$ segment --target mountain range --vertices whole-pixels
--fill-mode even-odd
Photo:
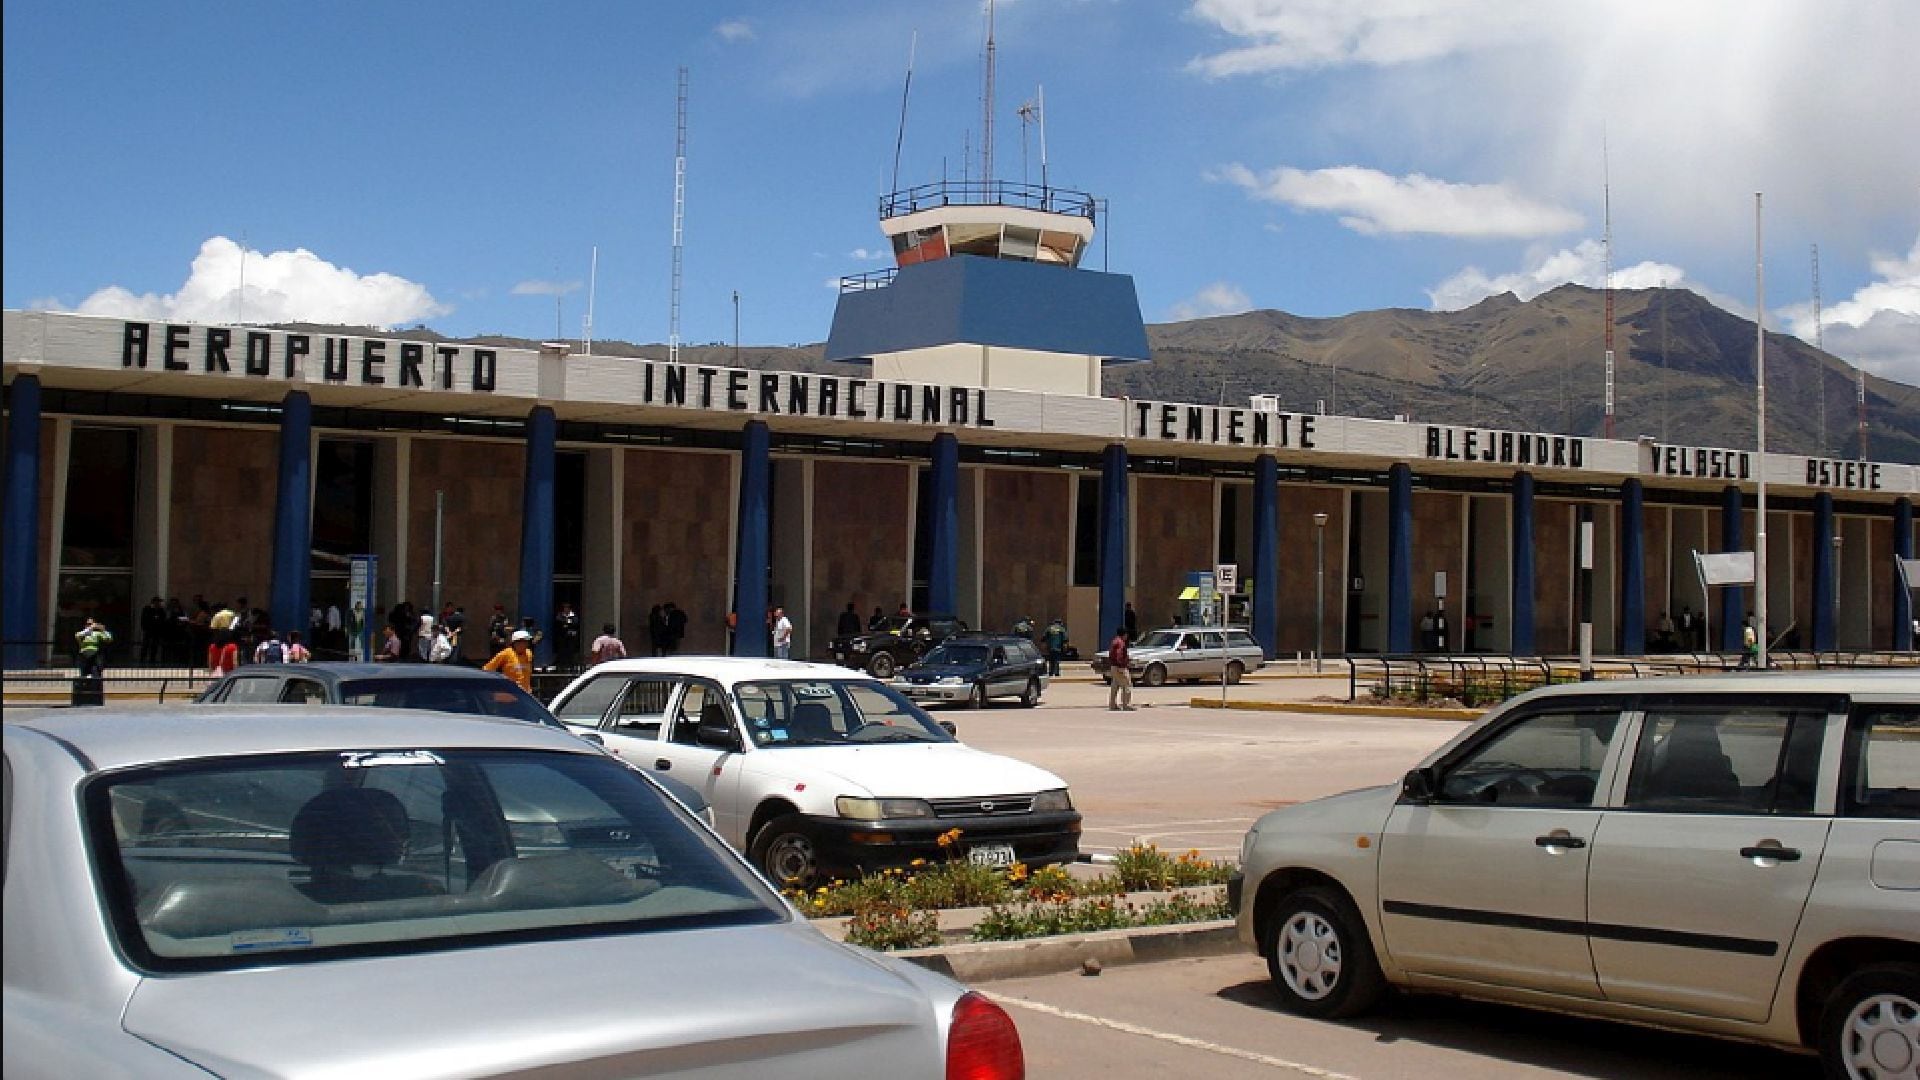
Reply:
[[[1506,293],[1452,313],[1392,308],[1321,319],[1264,310],[1148,326],[1152,362],[1112,368],[1103,379],[1106,394],[1175,402],[1247,403],[1252,395],[1276,394],[1285,410],[1436,422],[1598,437],[1604,434],[1605,296],[1600,290],[1565,284],[1526,302]],[[1755,444],[1755,325],[1684,289],[1660,288],[1614,292],[1615,438],[1651,437],[1684,445],[1748,447]],[[1787,334],[1766,335],[1767,447],[1772,452],[1861,458],[1856,392],[1859,374],[1852,366]],[[1920,388],[1866,376],[1867,459],[1920,464]],[[735,347],[718,342],[680,347],[684,363],[849,373],[863,368],[824,361],[822,345]],[[666,346],[595,341],[595,353],[664,359]],[[517,338],[483,337],[475,342],[527,347],[536,343]],[[401,336],[437,337],[422,329]]]

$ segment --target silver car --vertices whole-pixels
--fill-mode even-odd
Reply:
[[[1019,1037],[1003,1010],[940,975],[822,937],[718,839],[641,775],[568,735],[524,723],[417,712],[317,706],[289,724],[283,712],[237,706],[185,716],[170,708],[9,712],[4,733],[4,1074],[10,1078],[108,1076],[778,1076],[891,1077],[1021,1076]]]
[[[1264,651],[1247,630],[1235,628],[1185,626],[1158,629],[1148,633],[1130,647],[1130,668],[1137,681],[1148,686],[1160,686],[1170,681],[1223,680],[1237,684],[1246,672],[1257,670],[1264,665]],[[1105,675],[1106,661],[1104,654],[1093,661],[1095,672]]]
[[[1913,1078],[1920,1063],[1920,677],[1851,672],[1625,680],[1564,686],[1523,696],[1470,727],[1396,784],[1275,810],[1257,821],[1242,846],[1243,879],[1230,887],[1242,940],[1265,957],[1282,1006],[1313,1017],[1344,1017],[1367,1010],[1389,986],[1472,996],[1819,1051],[1833,1077]]]

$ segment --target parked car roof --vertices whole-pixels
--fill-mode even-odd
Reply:
[[[765,658],[692,655],[687,656],[637,658],[609,661],[590,669],[594,672],[647,673],[702,676],[727,684],[764,680],[815,678],[819,679],[881,681],[858,670],[835,664]]]

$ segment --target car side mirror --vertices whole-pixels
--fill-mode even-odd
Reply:
[[[947,720],[938,721],[940,727],[944,730],[951,736],[957,737],[957,726],[953,721]]]
[[[1405,801],[1419,805],[1427,805],[1433,802],[1439,790],[1437,771],[1431,765],[1410,770],[1403,778],[1401,793],[1401,798]]]
[[[696,726],[695,739],[700,746],[733,752],[737,752],[742,748],[738,734],[730,723],[724,720],[702,721]]]

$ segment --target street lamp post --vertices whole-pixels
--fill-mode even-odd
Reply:
[[[1316,530],[1316,591],[1315,596],[1316,624],[1314,658],[1314,670],[1317,675],[1322,670],[1324,617],[1324,537],[1329,515],[1323,512],[1313,513],[1313,519]]]

